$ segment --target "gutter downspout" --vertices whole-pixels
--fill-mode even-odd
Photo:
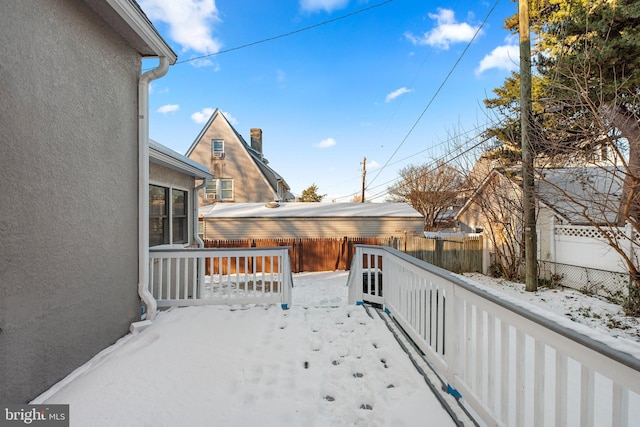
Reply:
[[[149,273],[149,207],[148,203],[149,193],[149,122],[148,118],[149,100],[149,85],[151,81],[163,77],[168,71],[169,59],[165,57],[159,57],[160,63],[157,67],[146,72],[140,76],[138,84],[138,167],[139,174],[138,179],[139,210],[138,208],[139,248],[138,258],[139,262],[138,271],[138,294],[146,306],[147,314],[146,319],[151,320],[155,319],[158,304],[148,289]]]
[[[193,204],[193,223],[194,221],[193,234],[194,240],[198,245],[199,248],[204,248],[204,242],[200,237],[198,233],[199,225],[198,227],[199,221],[198,222],[199,216],[199,211],[198,192],[202,189],[208,184],[208,180],[204,177],[202,184],[194,187]]]
[[[199,191],[205,187],[208,182],[206,178],[204,178],[202,184],[194,187],[193,197],[193,234],[194,240],[197,244],[199,248],[204,248],[204,243],[198,234],[199,225],[198,216],[199,206],[198,195]],[[205,269],[204,259],[199,259],[198,264],[197,289],[197,293],[196,297],[200,298]]]

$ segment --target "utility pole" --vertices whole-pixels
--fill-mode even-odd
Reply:
[[[363,162],[362,185],[361,199],[361,203],[365,203],[365,187],[366,167],[366,157],[364,157]]]
[[[521,125],[522,173],[523,185],[523,213],[525,248],[525,274],[526,280],[525,291],[536,291],[538,278],[537,269],[537,244],[534,177],[534,160],[531,151],[530,137],[532,120],[531,97],[532,88],[531,75],[531,56],[529,10],[529,0],[519,0],[519,27],[520,49],[520,91]]]

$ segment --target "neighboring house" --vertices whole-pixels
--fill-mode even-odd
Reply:
[[[536,223],[538,259],[569,263],[567,258],[557,259],[554,248],[555,242],[554,224],[581,226],[599,224],[615,224],[616,209],[619,204],[622,190],[622,178],[614,173],[612,168],[591,166],[545,169],[536,181],[537,215]],[[522,234],[521,216],[522,206],[522,192],[519,174],[514,170],[506,170],[493,169],[468,200],[455,217],[462,232],[483,232],[487,235],[494,233],[493,239],[489,238],[485,246],[489,252],[495,251],[495,245],[507,244],[507,240],[516,238],[520,239]],[[605,266],[600,264],[599,267],[613,270],[618,269],[618,265]],[[586,217],[590,218],[593,222],[586,221]]]
[[[251,128],[250,146],[228,121],[220,110],[216,109],[185,155],[195,161],[208,167],[210,171],[215,177],[207,186],[201,200],[201,205],[223,202],[256,202],[267,203],[273,201],[292,201],[296,198],[290,193],[290,188],[284,179],[268,166],[268,160],[263,156],[262,130],[258,128]]]
[[[215,178],[209,172],[207,168],[154,141],[149,142],[149,160],[150,164],[149,177],[149,246],[169,245],[187,247],[201,244],[197,233],[198,215],[198,207],[197,192],[206,185],[206,181]]]
[[[140,320],[139,283],[144,280],[148,219],[146,193],[148,189],[148,82],[164,75],[177,58],[133,0],[60,0],[39,2],[5,1],[0,5],[0,94],[0,128],[3,132],[0,171],[3,184],[0,211],[0,403],[23,403],[32,399],[127,333],[132,322]],[[141,73],[143,58],[159,58],[147,73]]]
[[[200,208],[200,214],[203,224],[203,234],[205,239],[304,238],[378,237],[387,236],[422,235],[424,227],[424,217],[408,204],[402,203],[310,203],[251,203],[217,204]]]

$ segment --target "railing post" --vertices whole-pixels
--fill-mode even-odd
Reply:
[[[281,264],[283,266],[282,270],[282,300],[281,305],[282,309],[287,309],[291,306],[292,292],[292,274],[291,270],[290,259],[288,255],[288,249],[283,249],[280,254]]]
[[[363,249],[357,245],[355,248],[355,259],[352,263],[352,279],[349,283],[349,304],[363,304],[362,281],[362,263]]]

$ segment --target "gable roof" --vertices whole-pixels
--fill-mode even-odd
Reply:
[[[159,34],[151,22],[135,0],[84,0],[113,30],[119,34],[135,49],[144,57],[166,57],[172,66],[176,61],[177,55]]]
[[[512,183],[516,188],[520,188],[520,185],[511,180],[505,175],[497,169],[492,169],[489,173],[480,184],[467,199],[461,208],[455,214],[454,218],[457,219],[466,211],[470,208],[476,198],[479,197],[492,180],[497,179],[502,179]]]
[[[541,172],[544,178],[536,181],[536,191],[539,198],[542,202],[556,213],[572,224],[586,224],[585,216],[598,223],[615,223],[617,215],[617,209],[621,201],[623,186],[623,178],[620,171],[613,167],[570,167],[566,168],[548,169]]]
[[[185,155],[190,156],[207,131],[216,119],[220,117],[233,132],[237,138],[241,147],[243,147],[258,169],[265,180],[273,190],[276,195],[278,191],[278,183],[281,183],[293,200],[294,196],[289,192],[290,188],[282,176],[277,173],[268,165],[268,161],[258,152],[251,147],[227,119],[222,111],[218,108],[216,108],[204,126],[187,151]]]
[[[256,203],[221,203],[200,207],[199,216],[206,218],[210,217],[257,218],[312,218],[322,217],[326,218],[337,217],[357,217],[364,218],[379,217],[412,218],[421,219],[422,215],[407,203],[332,203],[310,202],[293,202],[291,203],[281,203],[275,208],[272,204]]]
[[[571,224],[578,225],[587,223],[585,217],[589,217],[597,223],[615,223],[617,211],[621,198],[623,186],[623,178],[615,167],[604,167],[590,166],[588,167],[573,167],[546,169],[540,172],[542,178],[535,181],[537,200],[563,219]],[[517,182],[497,169],[493,169],[461,208],[457,216],[465,212],[471,205],[474,199],[480,196],[490,181],[494,179],[501,179],[506,180],[521,190],[520,176]]]
[[[149,140],[149,161],[154,164],[160,165],[199,179],[213,179],[214,177],[209,171],[207,167],[184,156],[153,140]]]

